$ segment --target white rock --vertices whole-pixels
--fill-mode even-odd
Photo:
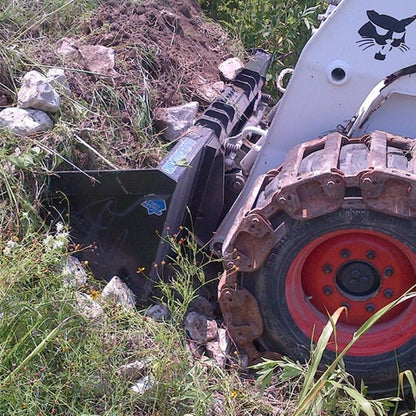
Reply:
[[[142,378],[131,387],[131,388],[134,392],[139,394],[142,395],[147,391],[151,389],[154,385],[154,383],[149,376],[146,376]]]
[[[234,80],[238,74],[244,68],[244,64],[243,63],[239,58],[235,57],[231,58],[230,58],[223,62],[218,66],[218,69],[221,75],[225,80],[230,81]]]
[[[18,92],[18,106],[21,108],[32,108],[54,113],[60,109],[60,100],[59,95],[52,87],[45,76],[38,72],[33,70],[25,74],[22,80],[21,86]]]
[[[79,51],[80,53],[86,69],[97,74],[102,75],[106,77],[115,77],[120,75],[114,70],[115,64],[115,54],[113,49],[100,45],[84,45],[79,47]]]
[[[157,321],[164,321],[169,319],[170,315],[168,308],[164,305],[156,304],[149,307],[146,312],[145,315]]]
[[[207,353],[207,355],[211,358],[213,358],[220,367],[224,368],[227,362],[227,357],[221,349],[220,347],[220,343],[217,341],[208,341],[205,346]]]
[[[104,288],[101,295],[102,299],[111,301],[119,305],[123,306],[126,310],[131,310],[135,308],[135,297],[132,291],[128,287],[118,276],[114,276],[107,284]]]
[[[104,315],[103,309],[100,304],[94,301],[88,294],[76,292],[77,309],[81,316],[88,320],[100,320]]]
[[[138,361],[140,360],[121,366],[118,372],[122,377],[128,380],[133,381],[138,379],[144,375],[143,373],[148,369],[150,361]]]
[[[12,108],[6,108],[0,112],[0,126],[9,130],[15,134],[23,136],[52,129],[53,125],[52,121],[46,113],[40,110],[30,109],[26,109],[14,107]]]
[[[46,76],[47,80],[53,88],[54,88],[68,96],[72,93],[69,87],[66,75],[64,70],[60,68],[50,68],[47,72]]]
[[[217,340],[218,332],[218,326],[216,321],[196,312],[191,312],[186,315],[185,321],[185,327],[191,339],[195,341],[200,344],[205,344],[209,341]]]
[[[221,93],[225,86],[224,82],[220,81],[217,82],[212,84],[206,83],[208,84],[203,84],[198,87],[196,91],[196,94],[204,101],[208,103],[210,103],[216,99]]]
[[[219,328],[218,331],[218,338],[219,346],[222,352],[226,355],[231,351],[232,343],[231,339],[228,334],[227,330],[223,328]]]
[[[157,108],[154,110],[153,119],[155,126],[162,134],[167,141],[171,141],[176,139],[188,129],[192,126],[195,117],[198,111],[199,105],[197,102],[191,102],[181,106],[165,108]]]
[[[86,284],[87,280],[87,274],[82,264],[79,259],[73,256],[68,256],[64,264],[62,271],[63,281],[64,285],[72,287],[82,286],[82,285]]]
[[[65,57],[66,58],[74,59],[76,60],[80,58],[80,54],[78,50],[78,47],[73,39],[69,38],[61,38],[57,43],[57,53]]]

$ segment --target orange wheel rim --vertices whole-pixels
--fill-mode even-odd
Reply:
[[[303,248],[292,263],[288,273],[285,295],[290,313],[298,326],[305,334],[316,342],[324,326],[328,320],[328,316],[341,306],[346,306],[346,313],[342,314],[338,322],[336,332],[336,344],[334,336],[327,347],[332,350],[343,349],[351,339],[355,331],[368,319],[383,307],[398,298],[416,283],[416,257],[412,250],[400,241],[383,233],[371,230],[357,228],[328,233],[314,240]],[[396,306],[386,314],[365,334],[359,339],[349,351],[350,355],[364,356],[380,354],[396,349],[411,339],[416,334],[416,301],[409,300]]]

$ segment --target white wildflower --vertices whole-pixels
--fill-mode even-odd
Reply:
[[[36,154],[40,155],[42,151],[38,146],[35,146],[31,148],[31,151]]]
[[[17,248],[19,245],[16,241],[10,240],[6,243],[6,244],[3,250],[3,254],[4,256],[8,256],[12,254]]]
[[[57,233],[60,233],[64,231],[64,224],[62,222],[58,222],[56,225],[56,229]]]

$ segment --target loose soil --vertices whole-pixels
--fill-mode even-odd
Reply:
[[[67,36],[78,47],[96,45],[112,48],[115,53],[115,77],[105,77],[86,71],[84,63],[70,57],[66,58],[57,52],[60,38],[54,39],[39,27],[31,28],[25,36],[33,46],[31,52],[35,62],[22,69],[22,75],[31,69],[46,70],[49,66],[65,68],[72,99],[89,109],[88,116],[71,121],[77,134],[110,159],[120,168],[125,169],[156,165],[161,159],[160,146],[151,139],[152,130],[151,121],[153,108],[175,106],[194,100],[199,101],[201,112],[208,104],[198,91],[199,86],[219,81],[218,66],[222,61],[234,55],[236,42],[230,42],[227,35],[219,25],[205,20],[197,0],[173,0],[136,1],[106,0],[77,26],[69,30]],[[75,164],[84,169],[103,168],[95,156],[87,153],[85,147],[80,146],[79,150],[75,149],[71,157]],[[8,89],[0,89],[0,109],[15,105],[16,97],[12,91],[19,88],[18,82],[11,81]],[[0,76],[7,85],[7,67],[0,64]],[[56,139],[47,144],[56,149]],[[68,111],[63,102],[62,114]],[[143,151],[153,146],[156,151]],[[56,31],[59,37],[63,32]]]
[[[116,56],[116,71],[121,76],[114,78],[115,87],[126,85],[138,85],[139,91],[148,93],[153,107],[179,105],[188,100],[198,98],[196,90],[201,80],[208,82],[218,81],[218,63],[232,55],[227,36],[217,24],[207,22],[201,15],[201,10],[196,0],[150,2],[140,5],[122,1],[111,1],[102,5],[83,25],[82,43],[90,45],[101,45],[114,48]],[[72,86],[83,98],[87,98],[90,90],[88,83],[81,82],[75,77],[71,77]]]

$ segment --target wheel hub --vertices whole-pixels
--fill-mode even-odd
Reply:
[[[416,283],[414,253],[398,240],[383,233],[367,229],[356,228],[341,230],[324,234],[306,245],[298,254],[288,272],[286,291],[286,298],[290,312],[298,326],[310,337],[316,337],[321,332],[317,329],[324,326],[328,320],[328,314],[334,313],[341,305],[348,310],[342,314],[337,324],[337,344],[340,349],[347,344],[357,329],[373,315],[394,300],[398,298]],[[371,331],[371,334],[367,334],[351,350],[351,355],[369,355],[397,348],[413,336],[413,317],[416,313],[416,303],[408,301],[399,304],[381,317]]]
[[[360,299],[362,300],[370,298],[377,294],[381,285],[381,278],[377,269],[372,265],[363,261],[351,261],[342,265],[336,274],[335,278],[338,289],[347,297],[354,299]]]

